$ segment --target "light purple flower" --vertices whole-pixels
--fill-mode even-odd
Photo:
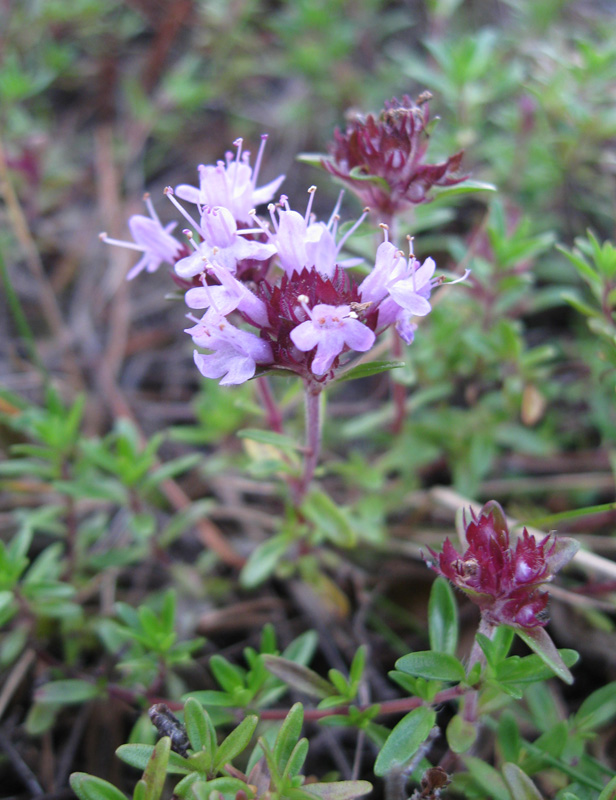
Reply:
[[[336,243],[336,237],[339,218],[338,213],[342,195],[339,198],[330,218],[327,223],[315,221],[311,211],[313,199],[317,187],[311,187],[309,191],[310,197],[305,215],[290,209],[287,199],[283,195],[277,218],[274,213],[274,207],[270,204],[270,213],[274,229],[272,236],[282,268],[290,276],[295,272],[299,273],[304,269],[316,269],[319,273],[332,278],[336,265],[350,267],[361,263],[361,259],[352,259],[338,260],[338,256],[346,241],[364,219],[366,214]]]
[[[245,314],[253,324],[264,327],[268,321],[267,309],[265,303],[248,289],[246,285],[240,282],[224,268],[214,264],[210,270],[219,281],[221,285],[206,285],[189,289],[185,295],[185,302],[191,308],[196,309],[211,308],[219,314],[225,316],[237,309]]]
[[[213,352],[206,354],[194,353],[195,364],[205,377],[214,379],[221,378],[220,385],[234,385],[243,383],[254,376],[257,364],[270,364],[273,358],[270,345],[251,332],[241,330],[228,322],[222,315],[210,310],[194,327],[186,330],[192,337],[195,344]]]
[[[134,242],[109,238],[106,233],[100,233],[100,239],[107,244],[115,245],[142,252],[143,256],[128,272],[127,279],[131,280],[142,271],[153,272],[157,270],[162,263],[174,264],[185,250],[184,246],[171,235],[177,223],[172,222],[163,227],[148,195],[144,195],[144,200],[150,216],[138,215],[132,215],[127,222]]]
[[[318,303],[312,310],[304,307],[310,318],[293,329],[290,334],[291,340],[298,349],[304,352],[317,348],[311,367],[312,372],[316,375],[321,375],[327,372],[336,358],[341,354],[345,347],[364,353],[371,348],[375,340],[375,333],[364,324],[358,320],[350,305],[336,306]]]
[[[202,165],[198,166],[199,176],[199,188],[184,184],[178,185],[175,190],[178,197],[189,202],[202,206],[222,206],[229,209],[235,220],[242,222],[249,220],[251,211],[272,199],[286,176],[282,175],[264,186],[256,188],[257,181],[267,136],[263,134],[254,169],[249,166],[250,152],[242,152],[242,139],[237,139],[234,144],[237,148],[236,156],[231,152],[226,153],[226,162],[220,161],[215,165]]]
[[[204,207],[199,226],[192,220],[193,224],[203,238],[200,244],[194,244],[195,250],[192,254],[178,261],[175,266],[176,273],[183,279],[191,279],[215,264],[233,274],[236,270],[238,261],[245,259],[266,260],[276,253],[274,245],[246,239],[241,235],[231,211],[223,207]],[[169,195],[173,202],[173,196]]]
[[[397,332],[408,345],[412,342],[416,327],[411,321],[412,316],[426,316],[431,310],[429,299],[432,288],[440,282],[433,278],[436,266],[433,259],[428,257],[422,265],[412,254],[407,260],[403,253],[386,240],[378,247],[374,270],[364,279],[359,288],[362,301],[378,304],[379,311],[377,328],[381,330],[395,323]]]

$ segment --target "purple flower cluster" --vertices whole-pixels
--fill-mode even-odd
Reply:
[[[416,326],[412,319],[429,314],[431,289],[441,281],[434,277],[435,265],[430,257],[421,265],[411,253],[408,257],[388,240],[387,226],[371,272],[360,282],[346,269],[360,263],[362,259],[345,258],[342,251],[349,237],[365,219],[367,210],[343,237],[338,232],[340,199],[328,221],[318,221],[312,211],[315,187],[311,187],[306,212],[292,210],[284,194],[276,204],[271,202],[285,176],[257,189],[258,174],[265,143],[264,135],[254,169],[250,168],[249,153],[242,151],[242,140],[236,140],[237,155],[229,154],[215,166],[199,166],[199,187],[182,185],[164,192],[190,226],[183,230],[187,245],[173,237],[174,222],[164,227],[147,197],[148,217],[137,215],[128,220],[134,242],[122,242],[100,234],[103,241],[136,249],[143,255],[127,276],[132,278],[144,269],[151,272],[165,262],[174,268],[174,281],[185,290],[185,301],[190,309],[205,311],[201,318],[188,314],[194,324],[186,330],[197,347],[208,352],[195,351],[195,363],[203,375],[226,384],[240,384],[264,370],[290,370],[310,383],[323,385],[333,378],[348,354],[368,352],[381,332],[393,325],[403,340],[411,344]],[[255,208],[268,202],[269,220],[257,216]],[[195,207],[188,211],[177,198]]]
[[[447,538],[441,554],[430,551],[435,560],[433,567],[438,573],[449,580],[479,606],[483,617],[490,625],[504,624],[517,629],[525,630],[544,626],[547,621],[546,608],[549,596],[538,588],[541,584],[551,581],[555,573],[574,556],[579,546],[575,540],[565,537],[548,536],[539,543],[524,529],[515,546],[511,546],[508,526],[502,509],[496,501],[491,501],[483,507],[478,515],[471,511],[471,521],[464,525],[468,549],[461,555]]]

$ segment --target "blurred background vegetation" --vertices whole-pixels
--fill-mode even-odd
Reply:
[[[0,656],[6,676],[29,648],[41,654],[32,681],[44,682],[92,664],[104,672],[93,639],[113,654],[121,647],[101,620],[112,615],[114,599],[163,607],[162,587],[177,587],[184,636],[199,632],[227,645],[253,633],[216,628],[211,609],[245,600],[247,588],[296,570],[275,482],[281,463],[265,448],[240,443],[236,429],[264,425],[250,385],[226,389],[197,378],[180,306],[164,298],[173,287],[165,270],[125,283],[131,253],[101,246],[98,232],[125,238],[127,217],[142,210],[141,196],[148,190],[166,222],[164,186],[195,181],[197,164],[215,162],[240,135],[254,152],[261,133],[269,133],[262,178],[288,174],[283,190],[302,209],[309,184],[319,185],[315,209],[327,217],[339,190],[326,175],[295,159],[300,152],[323,152],[348,111],[376,112],[393,96],[433,93],[431,162],[465,148],[464,168],[472,179],[494,184],[498,191],[446,197],[419,207],[406,223],[419,257],[434,256],[440,270],[472,269],[467,284],[442,292],[395,378],[408,388],[408,418],[401,434],[392,439],[387,375],[331,392],[322,480],[340,507],[352,508],[345,534],[331,533],[333,545],[370,543],[386,564],[381,603],[369,623],[395,652],[401,637],[420,636],[426,596],[400,599],[402,576],[394,562],[410,541],[436,544],[451,524],[451,509],[427,491],[442,484],[474,500],[498,499],[521,520],[553,518],[586,506],[597,513],[558,524],[598,552],[613,554],[616,417],[616,253],[609,241],[614,235],[616,158],[616,5],[590,0],[407,0],[226,0],[0,0],[0,270],[0,453],[2,539],[22,537],[9,553],[15,560],[47,554],[36,575],[5,569],[4,591],[25,580],[19,615],[6,600],[8,631]],[[584,646],[598,664],[595,685],[616,671],[610,610],[602,606],[560,626],[561,644],[577,646],[591,616],[596,630]],[[353,612],[351,579],[339,561],[311,554],[301,566],[302,577],[343,619]],[[28,683],[11,701],[13,728],[47,736],[59,706],[44,696],[32,714]],[[288,621],[280,597],[299,599],[271,586],[263,591],[250,618],[257,627],[272,614],[298,634],[303,624]],[[300,399],[293,384],[274,382],[291,433],[301,433]],[[238,588],[229,572],[274,532],[277,541]],[[72,762],[50,758],[42,763],[41,783],[60,786]],[[86,768],[104,772],[111,758],[94,754],[104,737],[102,727],[92,735]],[[348,550],[346,557],[375,583],[365,553]],[[347,195],[343,216],[354,219],[360,207]],[[173,674],[170,655],[167,692],[181,694]],[[111,738],[120,745],[125,730],[119,722]]]

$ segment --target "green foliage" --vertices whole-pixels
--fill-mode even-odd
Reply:
[[[221,655],[215,655],[210,660],[210,669],[221,690],[207,690],[191,692],[191,696],[206,706],[220,706],[228,708],[260,708],[273,702],[286,692],[286,686],[282,681],[274,677],[277,673],[269,669],[269,658],[273,657],[283,663],[287,662],[296,668],[302,668],[312,659],[317,643],[315,635],[312,631],[307,631],[292,642],[279,655],[274,628],[268,624],[263,629],[259,653],[253,648],[245,648],[244,657],[248,667],[243,668],[230,662]]]
[[[456,768],[450,791],[466,798],[608,800],[616,791],[606,740],[616,717],[614,685],[593,683],[602,670],[580,641],[581,665],[574,650],[556,648],[546,630],[498,629],[470,649],[469,617],[441,577],[434,582],[429,601],[405,561],[440,538],[445,514],[428,490],[443,482],[473,501],[501,494],[511,513],[542,528],[580,525],[590,513],[608,552],[612,532],[599,515],[612,512],[616,371],[616,251],[613,230],[616,46],[604,7],[562,0],[464,4],[457,0],[431,0],[424,6],[379,0],[302,0],[296,3],[218,2],[121,3],[116,0],[26,0],[1,11],[0,117],[3,218],[0,264],[7,309],[2,366],[9,367],[0,392],[0,665],[3,709],[27,769],[35,771],[27,738],[47,734],[44,753],[87,724],[126,733],[127,718],[142,715],[118,755],[141,772],[132,800],[268,798],[350,800],[371,790],[367,781],[323,781],[324,749],[310,751],[317,723],[345,736],[343,763],[354,732],[361,732],[355,761],[370,778],[373,764],[359,753],[366,737],[374,749],[374,773],[412,793],[444,750]],[[463,184],[434,188],[431,199],[391,223],[389,235],[399,245],[408,233],[420,259],[432,254],[446,280],[472,270],[462,285],[432,293],[433,310],[402,355],[383,346],[377,361],[349,365],[327,397],[323,457],[308,491],[296,502],[305,454],[299,392],[291,377],[271,381],[279,426],[254,397],[255,381],[233,389],[184,377],[184,355],[168,346],[171,311],[152,304],[146,281],[130,288],[138,335],[124,331],[127,300],[118,289],[118,265],[104,273],[94,234],[146,185],[183,180],[189,152],[212,162],[236,135],[254,143],[267,127],[275,144],[262,181],[287,168],[297,146],[322,151],[347,108],[364,114],[394,95],[432,91],[429,156],[435,161],[465,147]],[[612,594],[597,597],[581,588],[580,608],[566,610],[602,635],[613,633]],[[70,782],[80,800],[120,800],[130,794],[100,778],[78,771]],[[162,697],[182,712],[158,745],[144,710]],[[581,673],[595,689],[572,710],[553,676],[569,683]],[[370,269],[376,240],[362,228],[347,246]],[[59,756],[57,778],[46,773],[42,792],[59,791],[66,758]],[[290,688],[311,703],[280,710]],[[403,390],[406,415],[397,420],[392,388]],[[383,676],[394,662],[390,700],[382,700]],[[320,179],[318,199],[325,208],[335,192]],[[474,751],[480,725],[493,735]],[[365,185],[384,181],[354,170]],[[225,561],[225,545],[239,556]]]

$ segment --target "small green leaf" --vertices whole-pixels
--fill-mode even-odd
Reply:
[[[349,171],[349,179],[372,183],[376,186],[380,187],[384,192],[388,193],[391,191],[388,183],[384,178],[364,172],[362,166],[355,166]]]
[[[383,777],[393,769],[405,766],[429,736],[435,723],[436,717],[434,710],[425,706],[421,706],[409,713],[394,727],[382,748],[375,762],[374,771],[376,775]]]
[[[70,704],[81,703],[99,697],[103,694],[100,687],[84,680],[76,679],[68,679],[52,682],[44,685],[35,691],[35,700],[37,703],[56,704]]]
[[[146,788],[144,800],[159,800],[164,786],[171,749],[171,740],[167,735],[159,740],[154,748],[143,775],[142,779]]]
[[[438,653],[431,651],[421,651],[406,655],[396,661],[396,669],[416,677],[453,682],[464,681],[466,674],[463,665],[455,656],[444,653]]]
[[[467,752],[475,742],[478,734],[477,726],[471,722],[464,719],[462,715],[458,714],[451,718],[446,731],[447,741],[451,749],[454,753],[459,754]]]
[[[116,754],[123,762],[143,771],[145,770],[154,750],[154,746],[140,743],[122,745],[116,750]],[[170,751],[167,771],[171,774],[187,774],[192,771],[187,761],[178,754]]]
[[[576,729],[586,732],[594,730],[611,721],[616,715],[616,682],[612,682],[602,687],[590,695],[583,701],[574,718],[574,725]]]
[[[288,760],[300,737],[303,721],[303,707],[301,703],[295,703],[288,713],[278,733],[273,748],[273,754],[275,761],[280,773],[284,771]]]
[[[322,783],[313,783],[305,785],[303,789],[310,794],[314,795],[322,800],[351,800],[369,793],[373,788],[369,782],[364,780],[351,780]]]
[[[515,764],[506,762],[503,766],[502,771],[505,782],[511,794],[512,800],[543,800],[542,796],[528,775]]]
[[[458,609],[453,591],[448,581],[439,576],[435,581],[431,590],[428,611],[430,645],[432,650],[451,655],[455,655],[458,638]]]
[[[573,684],[573,677],[551,639],[544,628],[538,627],[530,629],[522,630],[516,628],[516,632],[520,637],[542,660],[551,670],[567,684]]]
[[[344,547],[353,547],[356,543],[356,534],[344,510],[339,506],[326,494],[319,490],[313,490],[306,498],[299,509],[306,519],[312,522],[319,534],[337,546]]]
[[[553,668],[545,663],[539,655],[531,655],[523,657],[513,656],[504,660],[497,665],[495,672],[496,680],[502,684],[521,684],[547,680],[554,674]],[[576,651],[566,649],[559,651],[565,667],[575,664],[579,657]]]
[[[210,742],[206,713],[200,703],[194,697],[190,697],[185,701],[184,712],[184,716],[186,732],[192,748],[196,752],[204,750],[211,755],[213,754],[207,750]]]
[[[246,588],[254,588],[267,579],[274,571],[293,540],[288,533],[282,533],[269,538],[257,547],[250,555],[240,574],[240,584]]]
[[[232,694],[236,689],[240,689],[244,687],[244,671],[236,665],[232,664],[222,656],[218,655],[213,655],[210,660],[210,668],[216,679],[225,692]]]
[[[306,738],[302,738],[297,743],[287,761],[283,775],[283,780],[289,780],[296,777],[300,772],[303,766],[308,753],[309,743]]]
[[[294,689],[317,699],[323,699],[334,693],[335,687],[311,669],[279,656],[266,654],[262,656],[266,667],[271,673],[282,680]]]
[[[485,191],[490,192],[496,192],[497,188],[495,185],[485,182],[473,180],[467,180],[463,182],[446,188],[434,188],[433,202],[437,202],[466,194],[481,192]]]
[[[499,772],[481,759],[477,757],[469,756],[465,756],[464,761],[473,779],[491,800],[512,800],[509,792]]]
[[[599,795],[598,800],[616,800],[616,777],[615,775],[603,789]]]
[[[100,778],[80,772],[76,772],[71,775],[69,781],[71,787],[80,800],[127,800],[126,796],[119,790],[109,782]]]
[[[513,713],[506,709],[501,715],[498,722],[497,735],[497,739],[501,754],[503,759],[510,762],[518,762],[521,749],[521,737],[517,721]]]
[[[315,167],[323,169],[322,161],[328,157],[319,153],[301,153],[295,156],[298,162],[308,164]]]
[[[263,444],[271,445],[283,451],[298,451],[301,446],[296,440],[289,436],[271,431],[256,429],[240,429],[237,433],[238,438],[245,438]]]
[[[253,735],[259,720],[256,715],[250,715],[243,719],[241,723],[232,731],[218,747],[214,761],[213,768],[216,770],[220,770],[247,747]]]
[[[399,361],[373,361],[353,366],[339,374],[336,379],[337,382],[341,382],[374,376],[380,373],[404,367],[406,363]]]
[[[246,783],[237,778],[225,777],[220,777],[207,781],[199,780],[193,783],[192,788],[192,792],[198,800],[208,800],[221,795],[213,794],[219,792],[223,795],[230,795],[234,796],[241,792],[241,796],[246,795],[251,798],[252,794],[250,789]],[[178,788],[179,785],[175,787],[175,794],[179,795]],[[185,798],[191,795],[184,794]]]
[[[363,675],[366,663],[367,649],[365,645],[361,645],[358,649],[354,657],[349,670],[349,680],[352,685],[358,685]]]

